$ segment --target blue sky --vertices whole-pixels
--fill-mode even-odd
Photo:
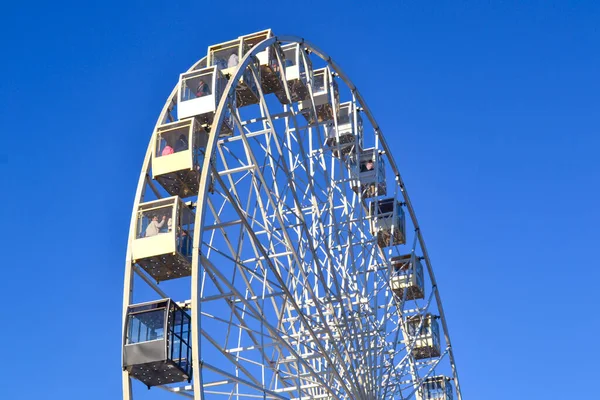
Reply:
[[[597,333],[600,327],[596,282],[600,276],[596,254],[600,225],[597,153],[600,143],[600,4],[589,1],[422,2],[410,1],[357,3],[348,2],[170,2],[110,0],[91,5],[85,2],[15,2],[3,4],[0,19],[0,43],[4,52],[0,66],[0,115],[3,145],[0,154],[3,197],[0,217],[3,222],[1,290],[7,302],[0,312],[5,364],[0,375],[0,397],[15,399],[119,399],[122,284],[126,238],[135,187],[146,146],[161,108],[181,72],[205,54],[208,45],[269,27],[277,33],[303,36],[329,53],[358,86],[386,135],[403,174],[427,242],[446,311],[465,399],[550,399],[587,398],[596,381]]]

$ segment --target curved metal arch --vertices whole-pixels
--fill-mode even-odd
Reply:
[[[123,338],[125,337],[126,321],[128,308],[132,301],[133,289],[133,280],[134,268],[132,264],[131,249],[131,244],[134,238],[135,227],[137,218],[137,211],[145,191],[145,182],[149,177],[148,173],[152,152],[153,145],[157,129],[162,124],[173,101],[178,92],[178,83],[172,91],[165,104],[154,127],[153,132],[143,162],[134,199],[130,224],[126,254],[124,284],[124,290],[122,312],[122,328]],[[128,400],[132,398],[130,378],[127,371],[122,371],[122,378],[123,399]],[[191,66],[188,71],[193,70],[206,60],[205,56]]]
[[[426,264],[434,292],[443,328],[458,400],[462,400],[456,365],[440,295],[433,271],[430,259],[416,215],[403,180],[381,129],[358,89],[340,67],[329,55],[313,44],[298,36],[278,35],[267,39],[254,46],[240,61],[234,74],[230,77],[217,108],[209,136],[202,171],[209,171],[220,131],[225,115],[226,108],[235,94],[235,87],[253,58],[259,53],[275,43],[298,43],[324,60],[349,88],[374,128],[375,134],[380,141],[401,191],[413,223]],[[208,194],[210,182],[208,173],[203,173],[200,179],[195,217],[192,264],[191,291],[192,358],[194,389],[194,400],[204,400],[201,388],[202,378],[202,361],[200,357],[200,295],[199,288],[200,238],[203,228],[206,205],[201,199],[205,199]],[[163,124],[170,105],[177,94],[179,89],[177,83],[161,112],[153,133],[145,156],[142,170],[139,178],[130,226],[127,250],[123,308],[123,331],[125,327],[127,308],[130,304],[133,287],[132,279],[134,270],[131,261],[130,247],[135,227],[137,210],[144,191],[145,181],[148,177],[152,147],[158,127]],[[127,400],[131,399],[131,391],[130,380],[126,371],[123,371],[123,398]],[[186,71],[192,71],[205,61],[205,56]]]

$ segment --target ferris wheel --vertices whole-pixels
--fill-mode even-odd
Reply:
[[[268,29],[209,47],[207,55],[181,75],[160,114],[144,159],[133,206],[125,268],[123,312],[123,400],[156,397],[156,389],[167,398],[177,395],[196,399],[461,399],[457,370],[439,292],[422,235],[402,178],[381,129],[355,86],[328,55],[301,37],[276,36]]]

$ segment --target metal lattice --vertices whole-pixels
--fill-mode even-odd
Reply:
[[[165,124],[176,122],[181,84],[174,89],[161,112],[144,161],[135,198],[126,264],[124,296],[124,343],[127,343],[127,312],[132,303],[163,298],[175,299],[191,318],[191,374],[186,382],[160,384],[167,392],[197,399],[221,398],[338,399],[447,399],[461,396],[449,335],[429,257],[406,189],[382,132],[358,91],[330,57],[301,38],[269,36],[247,49],[221,89],[218,107],[209,121],[193,117],[184,129],[204,129],[205,135],[194,156],[202,156],[201,168],[152,180],[154,145]],[[178,208],[193,210],[194,220],[189,222],[190,254],[181,249],[181,232],[177,238],[178,251],[141,261],[132,255],[142,204],[171,196],[167,191],[184,196]],[[306,86],[287,85],[285,48],[299,48],[297,62],[304,63]],[[267,76],[259,56],[268,49],[274,54],[273,76]],[[126,369],[123,374],[124,400],[132,399],[135,385]],[[184,262],[189,257],[189,270],[178,270],[176,277],[164,265]],[[323,80],[316,81],[313,65],[324,66]],[[206,57],[190,68],[188,74],[206,67]],[[361,171],[366,154],[374,163]],[[175,341],[166,344],[172,355]],[[285,83],[278,86],[274,76]]]

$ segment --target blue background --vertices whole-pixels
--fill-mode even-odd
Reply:
[[[0,376],[0,399],[118,399],[121,395],[120,354],[122,284],[127,233],[135,188],[146,146],[161,108],[181,72],[205,54],[208,45],[269,27],[276,33],[306,37],[333,57],[361,90],[391,145],[417,212],[438,279],[458,364],[464,399],[582,399],[597,391],[598,281],[599,169],[597,165],[600,127],[600,4],[590,1],[421,2],[417,1],[381,2],[138,1],[3,3],[0,18],[0,101],[1,141],[0,156],[2,247],[0,290],[6,302],[0,312],[3,361]]]

